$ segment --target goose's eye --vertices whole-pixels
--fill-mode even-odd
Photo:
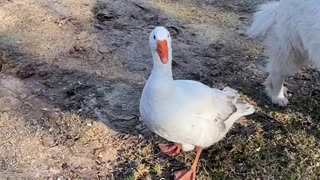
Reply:
[[[156,36],[154,34],[154,39],[156,39]]]
[[[170,37],[169,33],[167,37],[169,38]]]

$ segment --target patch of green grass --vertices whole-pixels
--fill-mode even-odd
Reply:
[[[162,165],[158,164],[157,164],[152,168],[151,172],[155,174],[159,177],[161,177],[161,176],[163,172],[163,170],[162,172],[163,168]]]

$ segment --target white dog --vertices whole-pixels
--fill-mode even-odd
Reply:
[[[265,37],[264,44],[266,51],[266,56],[269,57],[269,62],[267,68],[269,75],[265,83],[266,91],[272,102],[280,106],[285,106],[288,104],[287,93],[287,89],[283,85],[285,78],[297,72],[302,65],[313,64],[320,70],[320,0],[281,0],[281,1],[267,3],[261,6],[254,16],[254,20],[251,26],[247,31],[247,35],[252,38],[260,36]]]

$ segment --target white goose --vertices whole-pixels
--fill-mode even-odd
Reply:
[[[150,76],[143,90],[140,102],[140,110],[141,118],[150,130],[164,138],[175,143],[171,145],[167,144],[163,144],[159,145],[161,150],[168,155],[173,156],[179,153],[181,149],[184,151],[192,151],[196,146],[197,155],[190,171],[180,171],[176,173],[176,179],[183,179],[187,180],[195,179],[196,169],[199,158],[203,148],[206,148],[221,140],[225,136],[236,120],[243,116],[254,113],[254,108],[246,102],[242,100],[236,90],[227,87],[221,90],[211,88],[197,81],[185,80],[173,80],[172,73],[172,59],[171,38],[169,32],[163,27],[156,27],[151,33],[149,39],[153,60],[153,68]]]

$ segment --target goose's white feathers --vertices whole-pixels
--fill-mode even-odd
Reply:
[[[222,139],[236,120],[242,116],[248,115],[254,113],[254,108],[250,105],[241,99],[237,91],[228,87],[221,90],[211,88],[197,81],[185,80],[173,80],[171,70],[171,41],[169,38],[169,59],[168,64],[158,63],[161,55],[157,55],[156,51],[152,49],[153,38],[150,38],[151,50],[153,54],[154,66],[151,74],[143,90],[140,103],[140,111],[142,119],[151,131],[170,141],[181,144],[184,151],[192,150],[195,146],[204,147],[208,147]],[[151,34],[152,37],[157,35],[155,29]],[[169,33],[163,28],[161,33]]]

